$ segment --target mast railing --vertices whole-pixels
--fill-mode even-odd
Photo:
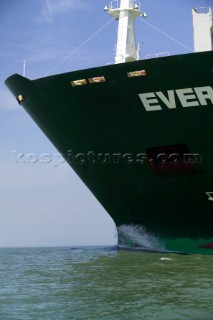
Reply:
[[[119,10],[120,8],[120,0],[114,0],[110,2],[109,7],[110,10]],[[140,11],[140,9],[141,5],[139,1],[133,0],[131,1],[132,5],[132,6],[125,9],[132,9],[136,8],[135,9]]]

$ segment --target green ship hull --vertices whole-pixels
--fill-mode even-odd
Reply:
[[[6,79],[6,84],[22,105],[110,215],[117,226],[124,225],[142,225],[145,230],[163,241],[166,249],[186,253],[213,254],[213,202],[211,196],[213,189],[213,141],[212,137],[213,119],[213,51],[146,60],[89,69],[51,76],[32,81],[16,74]],[[92,83],[89,79],[102,76],[104,81]],[[141,71],[140,76],[128,76],[128,72]],[[82,85],[73,85],[74,81],[83,79]]]

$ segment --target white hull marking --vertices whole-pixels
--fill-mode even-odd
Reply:
[[[162,102],[169,109],[176,109],[179,104],[185,108],[187,107],[206,106],[210,101],[213,105],[213,88],[209,86],[203,86],[205,87],[187,88],[172,90],[168,90],[166,94],[160,91],[156,92],[152,92],[144,93],[139,94],[139,97],[146,111],[158,111],[162,110],[161,104]]]

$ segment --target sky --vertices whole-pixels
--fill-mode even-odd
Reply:
[[[26,77],[33,79],[41,78],[47,74],[54,74],[104,65],[114,62],[117,26],[117,21],[109,22],[112,18],[102,9],[110,3],[106,0],[0,0],[0,157],[0,247],[61,246],[92,245],[115,245],[117,241],[116,230],[114,223],[108,214],[69,166],[65,163],[52,162],[48,163],[28,163],[27,155],[32,154],[38,158],[43,152],[52,155],[52,159],[58,160],[59,156],[58,152],[24,110],[18,104],[4,84],[6,78],[15,73],[23,74],[23,61],[26,61]],[[137,42],[141,43],[141,58],[145,59],[147,55],[156,53],[167,52],[171,55],[188,53],[193,51],[192,8],[212,6],[212,0],[143,0],[142,5],[142,11],[147,13],[147,19],[137,18],[136,25]],[[24,162],[16,160],[18,154],[24,154]],[[106,26],[102,31],[96,32]]]

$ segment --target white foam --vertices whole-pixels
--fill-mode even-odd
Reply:
[[[154,250],[164,250],[164,246],[162,241],[157,237],[155,235],[148,232],[146,230],[143,226],[139,225],[123,225],[118,227],[118,243],[119,245],[128,247],[133,248],[139,248],[137,247],[144,248]]]
[[[172,258],[164,257],[162,257],[158,260],[164,261],[168,261],[172,260]]]

